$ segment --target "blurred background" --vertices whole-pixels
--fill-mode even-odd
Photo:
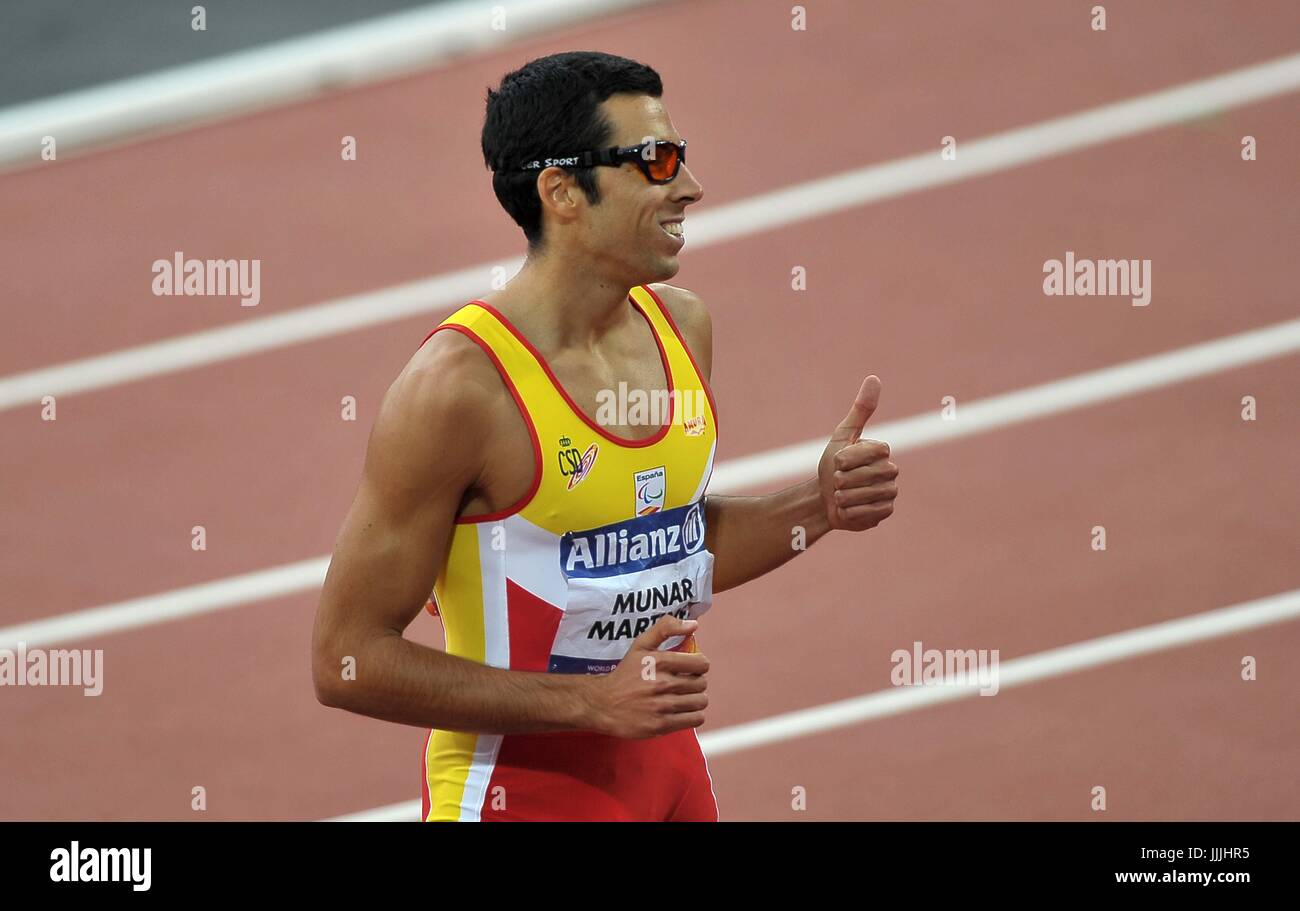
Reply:
[[[532,3],[48,1],[0,6],[0,724],[0,819],[417,819],[424,731],[326,710],[313,698],[308,647],[316,598],[383,392],[430,328],[517,268],[524,238],[497,203],[478,147],[486,88],[530,59],[564,50],[605,50],[653,65],[706,197],[689,211],[679,284],[698,293],[712,311],[720,440],[712,493],[769,492],[806,478],[867,372],[885,384],[868,436],[891,442],[902,490],[892,519],[864,535],[832,535],[780,570],[716,598],[698,637],[712,664],[709,721],[701,733],[723,819],[1294,819],[1300,816],[1300,671],[1300,473],[1296,472],[1300,322],[1295,280],[1300,8],[1290,2],[839,2],[571,0]],[[997,695],[966,686],[897,686],[898,655],[931,649],[997,653]],[[181,259],[257,261],[256,294],[158,294],[156,262]],[[1048,294],[1052,264],[1128,260],[1145,286]],[[80,654],[99,671],[97,687],[31,685],[31,655]],[[439,620],[421,614],[407,636],[440,646]]]

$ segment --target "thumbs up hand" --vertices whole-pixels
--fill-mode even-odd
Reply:
[[[898,467],[889,459],[890,451],[888,443],[861,439],[861,433],[877,407],[882,385],[878,377],[869,374],[865,379],[850,410],[834,431],[821,457],[818,468],[818,482],[831,529],[859,531],[872,528],[892,514],[897,491]]]

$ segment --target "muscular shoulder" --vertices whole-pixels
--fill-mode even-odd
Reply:
[[[405,384],[418,401],[448,397],[457,411],[472,412],[500,400],[507,391],[496,368],[479,344],[455,329],[446,329],[433,334],[411,358],[399,376],[396,384]]]
[[[481,469],[482,442],[491,434],[495,411],[508,393],[492,363],[477,344],[457,331],[436,332],[411,358],[388,389],[377,416],[371,438],[369,460],[380,460],[399,476],[414,476],[434,467],[462,482],[473,481]]]
[[[459,419],[471,418],[496,400],[504,389],[494,365],[474,341],[453,329],[436,333],[412,356],[389,389],[387,400],[413,417],[419,414],[428,417],[440,414]]]
[[[691,291],[664,283],[656,283],[648,286],[660,299],[681,332],[689,348],[706,379],[710,379],[712,358],[712,325],[708,309],[698,295]]]

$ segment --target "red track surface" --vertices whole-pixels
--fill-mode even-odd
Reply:
[[[0,178],[6,284],[0,359],[5,374],[264,315],[513,254],[521,246],[475,155],[484,87],[529,57],[588,46],[645,59],[660,70],[709,207],[798,181],[1022,125],[1292,52],[1300,8],[1262,3],[1216,28],[1226,6],[1152,3],[1110,10],[1107,33],[1090,32],[1085,7],[1042,3],[873,7],[812,5],[807,33],[790,32],[788,4],[710,2],[656,8],[416,77]],[[676,283],[697,290],[713,310],[722,460],[830,433],[867,371],[886,383],[877,423],[934,409],[945,394],[963,402],[1295,317],[1293,149],[1300,142],[1295,95],[1211,119],[699,250],[687,251]],[[785,568],[718,599],[700,638],[713,663],[709,730],[888,687],[894,648],[999,648],[1002,660],[1300,587],[1294,556],[1300,489],[1294,466],[1299,358],[1292,356],[900,456],[902,495],[894,518],[869,534],[831,537]],[[354,490],[368,427],[387,383],[437,318],[417,318],[59,401],[58,421],[43,424],[32,406],[0,413],[5,626],[325,554]],[[711,763],[724,819],[1090,818],[1089,789],[1107,786],[1111,818],[1297,818],[1300,741],[1287,647],[1300,645],[1300,626],[1292,622],[959,702],[726,756]],[[317,818],[418,797],[419,731],[321,709],[311,693],[307,647],[315,595],[299,595],[73,644],[105,649],[106,689],[98,699],[55,688],[0,691],[7,737],[0,741],[1,818],[191,818],[190,788],[207,787],[210,818]],[[153,298],[149,264],[174,252],[263,260],[263,304],[250,310],[227,298]],[[1124,298],[1043,297],[1041,265],[1064,254],[1153,260],[1153,304],[1133,309]],[[775,129],[786,149],[770,172],[736,160]],[[1260,161],[1240,162],[1240,136],[1258,137]],[[437,644],[438,623],[422,616],[411,635]],[[359,161],[339,161],[340,136],[358,137]],[[789,291],[791,266],[807,267],[809,291]],[[339,420],[341,396],[357,396],[359,421]],[[1260,421],[1240,421],[1240,398],[1260,401]],[[1260,680],[1240,681],[1240,658],[1258,658]],[[1091,526],[1107,526],[1109,550],[1088,548]],[[207,527],[208,551],[190,551],[191,526]],[[808,789],[808,812],[790,811],[793,786]]]

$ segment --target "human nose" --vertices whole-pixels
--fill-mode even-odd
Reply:
[[[698,202],[705,194],[702,186],[687,166],[683,163],[677,177],[673,182],[678,192],[677,197],[679,201],[686,203]]]

